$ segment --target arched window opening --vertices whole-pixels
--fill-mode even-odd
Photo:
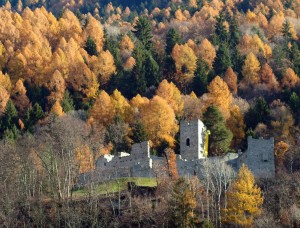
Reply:
[[[188,137],[186,140],[186,146],[190,146],[190,139]]]

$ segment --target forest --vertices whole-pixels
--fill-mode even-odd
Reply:
[[[229,227],[296,227],[300,226],[300,43],[300,0],[131,0],[127,1],[115,0],[72,0],[68,1],[40,0],[0,0],[0,205],[0,227]],[[179,178],[174,164],[179,150],[179,124],[181,120],[191,120],[199,118],[211,132],[209,143],[209,157],[219,156],[247,149],[247,136],[275,139],[276,179],[255,179],[248,167],[242,167],[237,174],[231,168],[219,162],[207,164],[204,179],[191,178],[187,179]],[[79,176],[94,170],[96,160],[101,156],[130,150],[132,144],[151,140],[152,154],[167,158],[169,175],[158,177],[155,196],[134,196],[129,191],[101,194],[96,194],[97,182],[88,187],[84,196],[76,196],[75,192]]]

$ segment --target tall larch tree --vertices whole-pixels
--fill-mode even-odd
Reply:
[[[98,57],[94,56],[91,57],[89,65],[94,74],[96,75],[100,84],[101,85],[106,85],[112,75],[116,72],[116,67],[114,62],[114,58],[111,53],[107,50],[107,51],[100,52]]]
[[[281,81],[281,84],[283,88],[288,88],[292,89],[293,88],[297,85],[299,84],[300,80],[299,78],[291,68],[288,68],[285,73]]]
[[[224,75],[224,80],[227,84],[229,88],[232,93],[233,94],[237,94],[237,88],[238,90],[237,81],[237,76],[231,67],[229,67],[226,71]]]
[[[159,85],[157,90],[155,94],[161,97],[166,100],[169,105],[171,106],[175,113],[176,117],[181,117],[183,113],[183,109],[184,105],[181,95],[181,94],[179,90],[176,86],[176,85],[171,82],[171,83],[164,79]]]
[[[213,81],[209,84],[207,98],[208,96],[208,105],[214,105],[218,107],[221,111],[225,119],[228,119],[230,115],[230,105],[232,101],[232,95],[226,83],[221,77],[217,76],[216,76]]]
[[[260,82],[259,72],[260,70],[260,64],[258,60],[254,54],[252,53],[250,53],[246,58],[244,63],[242,71],[243,77],[244,82],[248,85],[254,85]]]
[[[177,180],[178,178],[178,173],[176,159],[177,161],[176,155],[173,149],[169,148],[167,148],[164,150],[164,154],[166,158],[168,167],[169,174],[173,180]]]
[[[175,117],[175,113],[169,105],[166,100],[158,96],[154,96],[149,103],[142,106],[141,109],[141,121],[144,126],[147,133],[154,146],[159,146],[162,142],[166,142],[172,147],[174,146],[175,138],[174,140],[175,135],[178,131],[178,125]]]
[[[270,64],[265,63],[262,67],[260,71],[261,83],[266,84],[268,89],[271,90],[277,90],[279,86],[279,84],[275,75],[273,72],[272,68],[268,65]]]
[[[16,108],[21,116],[25,114],[26,110],[29,108],[30,102],[29,98],[27,97],[26,92],[27,92],[22,80],[20,78],[16,83],[11,93],[11,98],[14,103]]]
[[[7,103],[9,100],[10,96],[6,89],[4,87],[0,86],[0,115],[4,113],[5,112],[5,108]]]
[[[113,123],[114,118],[115,114],[115,110],[114,105],[110,97],[105,91],[101,91],[99,95],[97,97],[93,107],[90,111],[89,119],[88,122],[97,128],[97,127],[101,125],[106,126]]]
[[[229,129],[233,134],[233,139],[231,144],[233,148],[237,149],[240,148],[241,144],[245,137],[245,128],[246,126],[244,122],[244,117],[240,110],[240,108],[236,105],[235,105],[230,108],[230,116],[226,123],[226,124]]]
[[[104,40],[104,34],[101,23],[96,19],[93,16],[89,15],[87,24],[84,31],[84,37],[86,41],[89,38],[87,37],[91,37],[95,43],[96,47],[96,51],[99,53],[103,50]]]
[[[199,53],[201,58],[205,61],[206,61],[209,66],[212,67],[212,65],[216,56],[216,51],[213,45],[206,39],[205,39],[200,43],[199,48]]]
[[[187,83],[191,82],[192,78],[194,77],[194,73],[197,67],[197,58],[194,53],[194,52],[187,44],[181,45],[176,44],[173,49],[172,52],[172,57],[175,62],[176,69],[177,75],[177,79],[178,83],[184,85]]]
[[[114,90],[112,95],[111,96],[112,101],[114,105],[115,111],[115,115],[116,115],[122,118],[123,121],[130,122],[131,118],[131,107],[127,99],[116,89],[117,90]]]
[[[230,224],[236,226],[249,227],[253,226],[254,218],[260,214],[262,210],[263,198],[260,187],[256,186],[254,176],[248,168],[243,164],[238,173],[237,179],[230,185],[229,189],[226,193],[227,201],[227,208],[224,209],[224,223]]]

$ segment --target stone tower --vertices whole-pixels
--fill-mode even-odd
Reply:
[[[180,154],[182,158],[183,159],[192,160],[205,158],[207,155],[207,148],[205,148],[207,143],[207,134],[208,132],[205,126],[202,121],[201,121],[197,119],[190,121],[184,120],[180,122]]]

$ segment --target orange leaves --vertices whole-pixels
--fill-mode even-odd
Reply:
[[[154,96],[149,103],[145,103],[141,108],[141,119],[147,133],[152,142],[153,142],[154,146],[158,146],[163,141],[167,142],[170,146],[174,146],[174,136],[179,130],[177,122],[175,116],[174,112],[172,109],[164,99],[158,96]]]
[[[194,71],[196,70],[197,66],[197,58],[194,53],[192,49],[187,45],[189,44],[180,45],[176,44],[173,49],[171,55],[174,61],[175,61],[176,71],[178,75],[178,79],[177,77],[178,82],[185,84],[186,82],[190,82],[194,76]]]
[[[79,173],[84,173],[91,172],[95,167],[94,161],[93,154],[88,145],[81,145],[80,147],[76,148],[75,152],[77,161],[79,166]]]
[[[276,143],[275,148],[275,154],[277,158],[278,159],[283,160],[286,153],[289,149],[289,145],[283,141],[279,141],[281,142]]]
[[[210,67],[212,67],[213,62],[216,56],[216,51],[213,45],[206,39],[204,39],[201,43],[199,47],[199,52],[202,59],[207,62]]]
[[[109,80],[111,75],[115,73],[116,72],[116,68],[114,63],[114,59],[111,53],[107,50],[100,53],[98,57],[94,56],[91,57],[89,65],[90,65],[91,69],[96,76],[98,77],[100,84],[106,84]]]
[[[244,82],[248,85],[254,85],[260,82],[260,78],[259,76],[260,64],[258,60],[255,55],[251,52],[252,53],[248,54],[244,63],[242,71],[244,78]]]
[[[207,98],[208,96],[208,102],[207,106],[212,105],[214,105],[218,107],[222,113],[225,119],[228,119],[230,111],[229,112],[230,105],[232,101],[232,95],[225,81],[221,78],[218,76],[216,76],[213,81],[209,84]]]
[[[90,112],[90,116],[88,122],[97,128],[99,124],[100,125],[107,126],[107,125],[112,123],[113,121],[114,116],[115,112],[114,105],[110,98],[110,97],[105,91],[101,91],[97,98],[96,99],[95,103],[91,111]]]
[[[6,105],[8,101],[10,96],[9,95],[9,94],[6,89],[2,86],[0,86],[0,115],[2,115],[5,111]]]
[[[288,68],[285,73],[282,79],[281,83],[283,88],[293,88],[297,85],[299,84],[300,80],[299,78],[291,68]]]
[[[163,80],[159,85],[157,90],[156,93],[159,96],[165,99],[172,108],[174,111],[177,117],[180,117],[183,113],[183,107],[184,105],[182,100],[180,91],[179,90],[172,82],[170,83],[169,84],[167,80]]]

